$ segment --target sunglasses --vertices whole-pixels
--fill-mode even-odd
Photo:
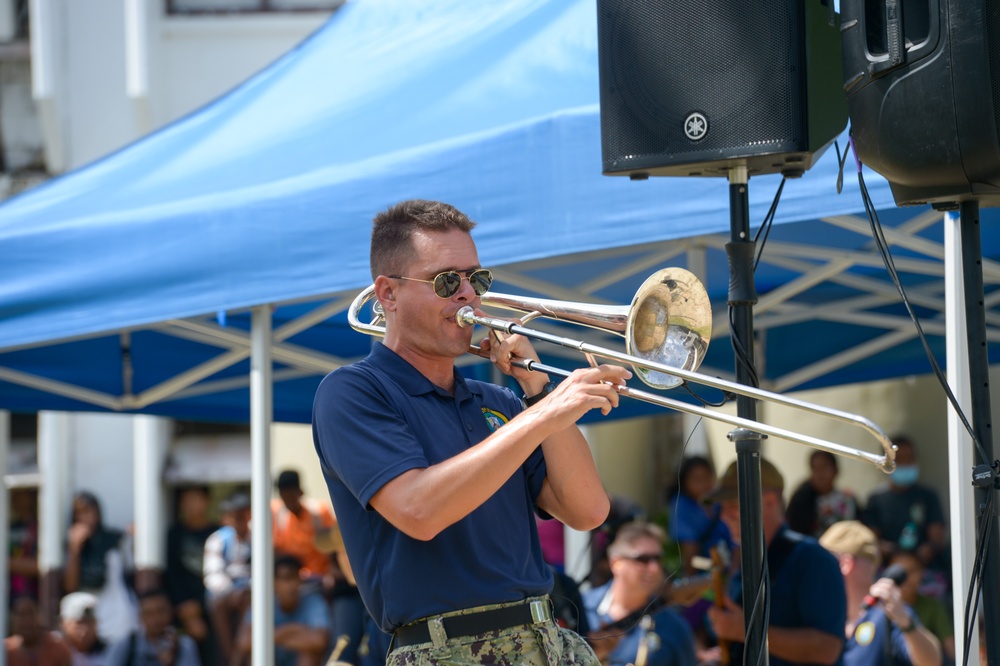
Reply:
[[[648,565],[654,562],[658,564],[663,556],[662,554],[638,554],[636,555],[626,555],[625,558],[643,565]]]
[[[394,275],[386,276],[390,278],[420,282],[432,284],[436,295],[443,299],[448,299],[457,294],[460,289],[463,280],[468,280],[476,295],[481,296],[489,290],[493,280],[492,272],[487,269],[478,269],[465,276],[457,271],[448,271],[440,273],[432,279],[423,279]]]

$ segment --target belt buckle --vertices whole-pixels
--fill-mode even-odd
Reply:
[[[427,625],[428,631],[433,645],[436,647],[443,647],[448,638],[447,633],[444,627],[442,616],[437,616],[427,619]]]
[[[551,616],[550,610],[547,602],[543,599],[534,599],[529,604],[529,608],[533,624],[537,624],[545,622],[549,620]]]

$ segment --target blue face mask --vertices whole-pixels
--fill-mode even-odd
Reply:
[[[891,475],[891,480],[894,485],[904,487],[912,486],[917,482],[919,475],[919,466],[915,465],[898,465]]]

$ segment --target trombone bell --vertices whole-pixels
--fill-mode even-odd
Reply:
[[[711,336],[712,318],[710,299],[702,283],[690,272],[681,268],[667,268],[657,272],[645,280],[637,292],[630,306],[625,335],[627,352],[645,360],[679,369],[695,371],[704,359]],[[640,379],[649,386],[666,389],[677,386],[684,381],[675,375],[639,366],[632,366]]]
[[[685,370],[696,370],[705,357],[712,331],[712,316],[710,299],[702,283],[690,271],[675,267],[660,270],[648,277],[639,288],[629,306],[612,306],[515,296],[490,292],[482,296],[482,305],[529,313],[522,323],[538,316],[582,325],[625,336],[627,354],[643,360]],[[644,383],[655,388],[668,389],[683,384],[683,379],[665,372],[634,365],[633,370]]]

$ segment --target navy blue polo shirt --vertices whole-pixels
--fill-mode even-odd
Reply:
[[[389,481],[404,472],[442,462],[481,442],[524,408],[511,390],[465,378],[455,370],[454,396],[436,386],[392,350],[377,342],[366,360],[333,371],[319,384],[313,407],[313,437],[360,593],[369,612],[384,631],[439,613],[548,593],[552,586],[552,574],[544,562],[534,520],[535,504],[547,471],[539,447],[509,480],[485,503],[430,541],[420,541],[403,534],[368,505],[373,495]]]
[[[782,527],[768,546],[767,558],[771,597],[769,625],[775,627],[816,629],[843,639],[847,608],[845,585],[837,559],[814,539]],[[730,596],[749,613],[749,603],[742,601],[742,576],[738,574],[731,579]],[[731,656],[731,663],[741,663],[743,644],[735,644]],[[770,666],[797,666],[792,663],[770,654]],[[844,662],[842,652],[834,666],[841,666]]]

